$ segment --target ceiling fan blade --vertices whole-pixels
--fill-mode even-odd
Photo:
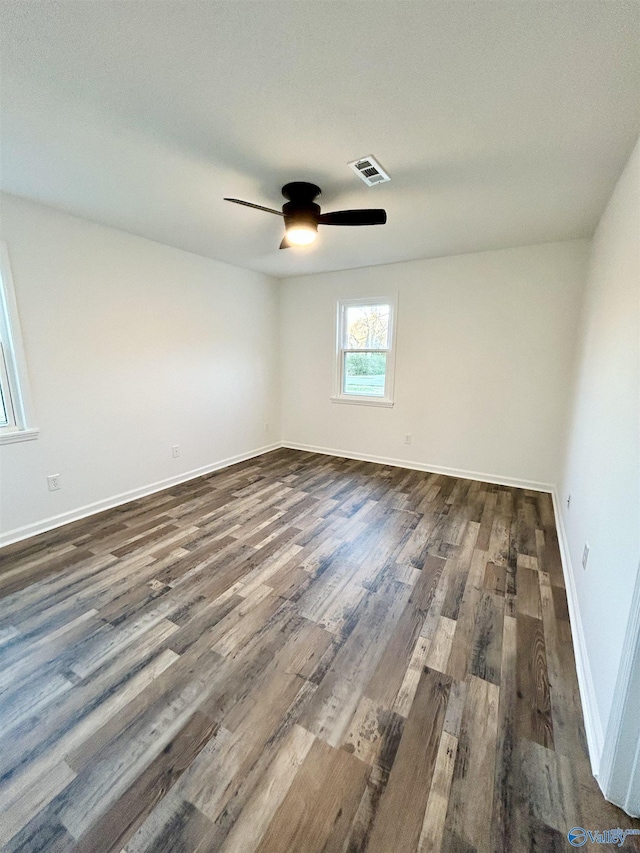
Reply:
[[[271,213],[280,216],[284,216],[284,214],[280,211],[255,204],[241,200],[233,198],[224,198],[224,200],[245,206],[256,209]]]
[[[385,224],[387,220],[386,210],[382,209],[360,209],[358,210],[350,210],[336,211],[322,214],[317,218],[318,224],[327,225],[362,226],[371,225]]]
[[[284,238],[283,238],[279,247],[279,249],[286,249],[291,247],[291,243],[288,240],[286,234]]]

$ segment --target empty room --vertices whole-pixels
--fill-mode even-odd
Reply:
[[[1,0],[0,10],[0,851],[32,853],[550,853],[575,849],[640,850],[640,2],[629,0]]]

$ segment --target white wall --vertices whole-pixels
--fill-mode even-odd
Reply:
[[[1,236],[8,245],[31,383],[39,440],[0,447],[0,525],[5,541],[38,529],[57,516],[69,517],[89,506],[263,447],[279,439],[279,410],[277,368],[277,283],[263,275],[229,266],[105,227],[10,196],[1,197]],[[62,490],[48,493],[46,475],[60,473]],[[172,459],[171,446],[180,444],[181,458]]]
[[[602,730],[607,728],[640,557],[640,142],[618,183],[594,236],[579,341],[575,385],[561,485],[561,506],[587,659]],[[587,570],[581,567],[584,542],[590,546]],[[570,510],[565,503],[570,493]]]
[[[557,483],[574,345],[588,246],[583,240],[419,261],[284,280],[281,294],[282,438],[287,443],[394,459],[438,469],[476,473],[488,479],[549,484]],[[380,295],[396,291],[399,297],[394,407],[390,409],[331,403],[337,299]],[[412,446],[403,445],[403,434],[412,433]]]

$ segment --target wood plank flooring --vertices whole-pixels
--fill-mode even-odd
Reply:
[[[429,853],[485,853],[570,850],[568,829],[640,828],[640,824],[605,802],[590,776],[564,587],[551,501],[547,494],[281,449],[0,551],[0,847],[4,851],[113,853]],[[629,837],[623,849],[639,850],[638,838]]]

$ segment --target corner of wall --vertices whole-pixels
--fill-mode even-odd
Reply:
[[[277,277],[272,277],[275,289],[276,321],[275,352],[274,356],[276,375],[276,381],[275,385],[277,420],[274,436],[274,440],[281,446],[283,434],[284,414],[283,351],[282,343],[283,339],[283,287],[285,279]]]

